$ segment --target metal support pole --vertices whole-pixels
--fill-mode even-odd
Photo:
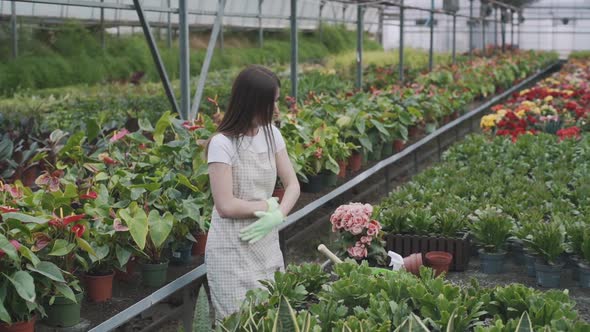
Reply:
[[[473,0],[470,0],[469,19],[469,55],[472,56],[473,52],[473,6]]]
[[[510,45],[513,46],[514,44],[514,24],[513,20],[514,14],[511,10],[510,12],[510,20],[511,32]]]
[[[505,52],[505,46],[506,42],[505,29],[504,15],[501,15],[501,36],[502,48],[502,52]]]
[[[457,50],[457,15],[455,12],[453,15],[453,63],[454,65],[457,61],[457,54],[456,56]]]
[[[146,19],[140,0],[133,0],[134,5],[140,21],[145,36],[151,53],[163,85],[168,99],[171,104],[172,108],[174,112],[179,112],[179,108],[171,86],[170,81],[166,72],[165,68],[149,25]]]
[[[187,0],[179,0],[179,37],[180,59],[180,86],[181,94],[180,115],[181,119],[186,120],[190,119],[190,71],[189,38],[188,7]]]
[[[430,34],[429,55],[429,71],[433,71],[433,53],[434,43],[433,45],[434,39],[434,0],[431,0],[430,22]]]
[[[291,74],[290,72],[291,80],[291,97],[297,98],[298,70],[298,42],[297,19],[297,0],[290,0],[290,28],[291,50]]]
[[[319,35],[320,43],[323,43],[323,23],[322,19],[323,11],[324,8],[326,3],[322,0],[320,3],[319,11],[318,22]]]
[[[263,34],[262,15],[262,4],[264,0],[258,0],[258,13],[259,37],[259,47],[262,48],[263,46]]]
[[[481,33],[482,41],[482,50],[485,57],[486,54],[486,39],[485,32],[486,34],[485,23],[486,23],[485,18],[483,15],[481,20],[482,28],[482,35]]]
[[[379,42],[382,47],[384,46],[383,30],[384,24],[384,20],[383,13],[384,11],[381,7],[378,12],[378,34]]]
[[[387,195],[391,190],[391,186],[390,181],[391,181],[390,177],[389,166],[388,166],[384,168],[385,178],[385,195]]]
[[[11,24],[12,46],[12,54],[13,58],[17,58],[18,56],[18,30],[17,25],[16,6],[16,2],[13,0],[11,3]]]
[[[213,25],[212,31],[209,42],[205,58],[202,66],[196,91],[191,110],[189,117],[189,120],[193,120],[196,118],[200,104],[204,88],[211,59],[212,58],[216,42],[220,31],[221,23],[223,17],[226,0],[220,0],[218,4],[217,15]]]
[[[220,24],[220,34],[219,39],[220,45],[220,49],[223,53],[224,45],[224,32],[223,19],[222,17]],[[220,1],[222,0],[218,0]]]
[[[399,78],[401,83],[403,84],[404,78],[404,0],[400,0],[400,15],[399,38]]]
[[[104,8],[101,7],[100,10],[100,20],[101,38],[101,46],[104,51],[106,48],[105,36],[104,17]],[[101,3],[104,3],[104,0],[101,0]]]
[[[363,46],[363,30],[364,26],[363,22],[364,12],[364,7],[358,4],[357,9],[357,46],[356,69],[356,88],[361,90],[362,86],[362,75],[363,67],[362,69]]]
[[[498,8],[496,7],[494,7],[494,47],[495,45],[494,52],[496,47],[497,49],[498,41]]]
[[[168,12],[167,15],[167,47],[170,48],[172,47],[172,35],[171,12]],[[167,0],[167,8],[170,9],[171,7],[171,0]]]
[[[183,296],[182,320],[184,331],[192,331],[193,327],[193,304],[192,306],[193,301],[190,296],[190,287],[184,287],[182,293],[183,293],[182,298]],[[203,290],[205,289],[200,289]]]

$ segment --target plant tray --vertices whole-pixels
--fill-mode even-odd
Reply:
[[[449,271],[463,271],[467,268],[471,254],[471,241],[467,234],[460,238],[453,238],[429,236],[404,234],[386,234],[386,250],[395,252],[399,254],[404,258],[414,253],[421,252],[423,255],[430,251],[445,251],[451,253],[453,257]]]

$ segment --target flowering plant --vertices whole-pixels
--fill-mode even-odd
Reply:
[[[346,205],[342,205],[337,208],[330,218],[332,226],[332,231],[341,234],[340,242],[343,250],[347,252],[350,257],[358,260],[367,259],[377,264],[384,265],[386,255],[382,240],[381,224],[376,220],[372,219],[373,207],[369,204],[355,203],[351,203]]]

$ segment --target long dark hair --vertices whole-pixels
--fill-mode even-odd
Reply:
[[[271,127],[273,117],[275,100],[277,92],[281,85],[278,76],[268,68],[258,65],[250,65],[239,73],[233,84],[230,100],[225,114],[217,129],[217,133],[221,133],[233,139],[239,141],[256,125],[260,126],[264,133],[269,153],[275,149],[275,145],[274,136]]]

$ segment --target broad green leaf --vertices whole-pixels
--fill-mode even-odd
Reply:
[[[117,244],[115,248],[116,254],[117,259],[121,268],[125,266],[128,262],[131,256],[131,251]]]
[[[19,249],[19,251],[23,257],[27,258],[33,265],[33,266],[37,266],[40,262],[39,258],[27,247],[25,246],[21,246]]]
[[[49,255],[54,256],[63,256],[69,253],[75,248],[75,244],[71,243],[68,243],[68,241],[61,239],[57,239],[55,242],[53,247]]]
[[[63,283],[56,283],[55,286],[58,292],[66,298],[74,302],[78,302],[73,291],[67,284]]]
[[[61,282],[65,282],[62,272],[54,263],[49,262],[45,261],[40,261],[35,267],[27,263],[27,269],[41,274],[55,281]]]
[[[170,118],[170,111],[166,111],[160,118],[157,122],[156,125],[153,136],[155,141],[157,145],[161,145],[163,144],[164,134],[167,128],[171,125]]]
[[[3,303],[3,301],[0,301],[0,321],[3,321],[7,323],[12,323],[11,318],[8,312]]]
[[[92,141],[97,138],[100,133],[100,128],[96,120],[92,119],[90,119],[86,121],[86,131],[87,137],[89,141]]]
[[[100,246],[93,246],[92,248],[94,249],[95,255],[91,255],[90,259],[94,262],[102,260],[108,256],[110,250],[108,245],[104,245]]]
[[[139,128],[143,131],[150,132],[154,131],[154,129],[150,121],[144,118],[140,118],[138,121]]]
[[[533,332],[533,326],[530,317],[526,311],[521,315],[521,317],[515,330],[515,332]]]
[[[143,250],[145,247],[146,240],[148,232],[148,219],[145,211],[138,206],[137,202],[132,202],[128,208],[120,210],[119,213],[120,217],[124,220],[128,227],[131,235],[133,239],[140,249]]]
[[[33,277],[28,273],[24,271],[17,271],[11,276],[4,274],[11,283],[12,283],[20,297],[26,301],[31,302],[35,302],[36,297],[34,281]]]
[[[362,136],[358,138],[358,139],[361,145],[367,150],[372,152],[373,151],[372,144],[371,140],[366,136]]]
[[[97,254],[90,244],[85,240],[82,238],[80,238],[76,237],[76,241],[79,247],[86,252],[92,256],[97,257]]]
[[[0,234],[0,249],[4,251],[12,260],[16,262],[20,262],[20,258],[19,257],[15,247],[10,242],[3,234]]]
[[[131,188],[130,195],[131,200],[136,200],[140,198],[142,194],[146,192],[147,191],[143,188]]]
[[[20,221],[24,223],[30,223],[43,224],[49,221],[49,219],[40,217],[36,217],[21,213],[17,212],[10,212],[2,215],[4,220],[13,219]]]
[[[198,187],[194,186],[186,176],[182,174],[177,174],[177,179],[179,183],[185,186],[195,192],[199,192],[200,191]]]
[[[164,243],[168,237],[172,229],[174,221],[174,217],[170,212],[166,212],[162,217],[156,210],[151,210],[148,219],[150,237],[156,248],[160,248]]]

